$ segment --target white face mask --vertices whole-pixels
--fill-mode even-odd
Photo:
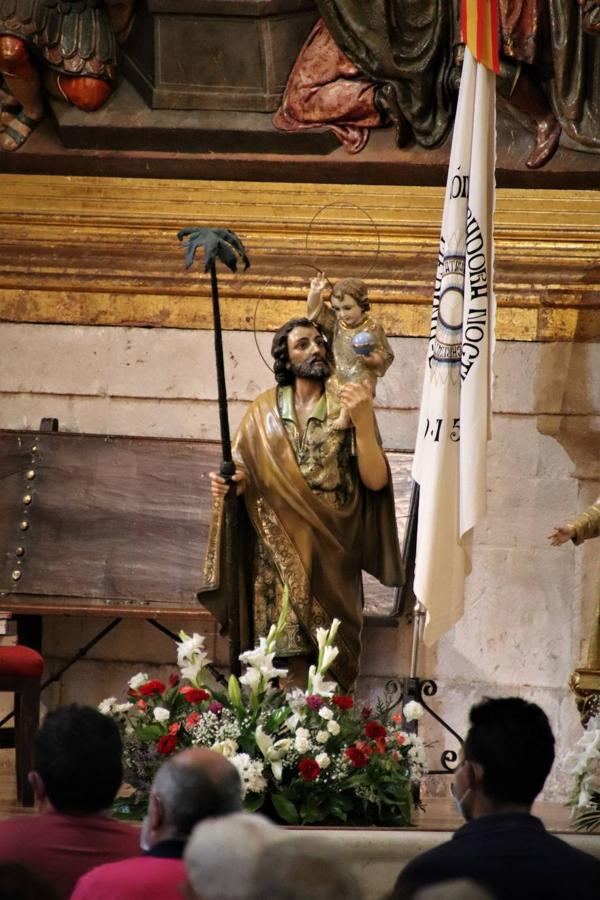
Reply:
[[[149,818],[147,814],[143,819],[141,832],[140,837],[140,847],[143,852],[147,852],[150,850],[149,837],[148,833],[149,829]]]
[[[459,799],[456,795],[454,782],[452,783],[450,788],[453,802],[457,812],[465,821],[469,821],[470,817],[466,813],[464,807],[464,801],[471,792],[471,788],[467,788],[467,789]]]

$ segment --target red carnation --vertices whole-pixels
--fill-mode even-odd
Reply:
[[[347,695],[336,695],[332,698],[332,702],[339,708],[343,710],[351,709],[354,704],[352,697]]]
[[[313,781],[319,776],[320,770],[319,764],[317,763],[315,759],[307,758],[300,761],[299,768],[302,778],[308,782]]]
[[[168,734],[160,737],[157,742],[156,747],[158,753],[165,756],[171,754],[175,749],[177,742],[177,736],[173,734]]]
[[[378,753],[385,753],[387,748],[386,745],[386,738],[380,737],[375,739],[376,749]]]
[[[153,679],[139,686],[138,693],[143,696],[150,696],[154,694],[160,694],[166,689],[164,684],[161,680]]]
[[[346,751],[346,756],[350,759],[351,763],[354,768],[364,768],[368,763],[368,757],[363,751],[354,746],[350,746]]]
[[[364,706],[362,710],[362,716],[367,719],[371,717],[372,711],[371,707],[365,706]]]
[[[188,703],[198,703],[210,699],[210,693],[203,689],[194,688],[190,686],[181,687],[179,693],[183,695],[185,699]]]
[[[387,735],[386,729],[378,722],[374,721],[370,721],[365,726],[365,733],[368,737],[372,739],[385,738]]]
[[[200,720],[200,715],[196,710],[188,715],[185,721],[186,727],[189,730],[195,727]]]
[[[175,687],[180,682],[180,678],[179,674],[175,673],[171,673],[169,676],[168,681],[169,687]]]

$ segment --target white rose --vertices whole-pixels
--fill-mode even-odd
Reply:
[[[140,686],[148,681],[148,675],[145,673],[139,672],[130,679],[128,683],[129,687],[133,690],[137,690]]]
[[[333,711],[329,708],[323,705],[319,710],[319,716],[324,719],[329,720],[333,718]]]
[[[225,739],[219,742],[215,742],[210,749],[221,754],[230,760],[237,752],[238,746],[237,742],[231,739]]]
[[[98,706],[98,711],[105,715],[110,714],[112,710],[113,706],[116,702],[117,698],[115,697],[110,697],[103,700]]]
[[[327,729],[330,734],[334,735],[338,735],[340,732],[340,726],[338,722],[334,720],[332,720],[327,723]]]
[[[316,736],[317,743],[324,744],[329,740],[330,735],[328,731],[319,731]]]
[[[294,747],[297,752],[304,753],[308,751],[310,747],[310,733],[307,729],[300,727],[295,731]]]
[[[327,769],[330,765],[331,760],[327,753],[323,752],[315,756],[315,760],[321,769]]]
[[[167,721],[170,717],[170,712],[166,708],[160,707],[156,707],[153,711],[154,719],[158,722],[163,722]]]
[[[412,721],[419,720],[424,714],[424,709],[422,705],[415,701],[411,701],[403,706],[403,714],[407,722],[408,721]]]

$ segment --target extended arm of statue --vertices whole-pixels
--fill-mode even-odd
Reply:
[[[573,540],[575,544],[579,544],[589,538],[600,536],[600,497],[599,499],[573,521],[555,527],[552,532],[548,535],[548,539],[553,546],[558,546],[569,540]]]

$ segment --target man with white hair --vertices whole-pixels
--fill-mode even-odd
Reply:
[[[285,832],[262,815],[242,812],[220,818],[207,819],[196,826],[189,839],[184,854],[184,861],[188,879],[186,887],[188,900],[256,900],[253,875],[257,860],[262,852],[287,836]]]
[[[79,880],[71,900],[181,900],[181,886],[186,878],[182,857],[186,841],[195,824],[210,816],[227,816],[241,808],[241,783],[236,768],[222,755],[207,749],[197,747],[183,751],[163,764],[155,776],[150,795],[147,815],[142,829],[141,844],[147,855],[95,868]]]

